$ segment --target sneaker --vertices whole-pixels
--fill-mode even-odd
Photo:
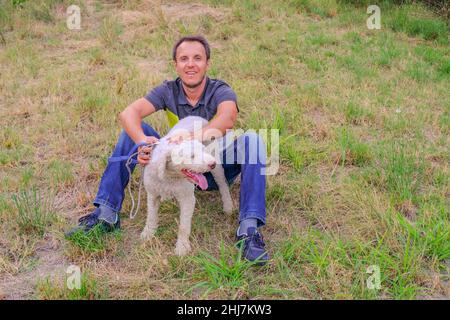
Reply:
[[[115,223],[109,223],[107,220],[99,219],[100,209],[96,208],[93,212],[87,215],[80,218],[79,221],[79,225],[65,233],[65,236],[68,237],[79,231],[88,232],[97,225],[100,224],[104,232],[111,232],[117,229],[120,229],[120,218],[118,214],[117,214]]]
[[[262,235],[258,232],[256,228],[251,227],[247,230],[248,234],[244,234],[237,237],[238,242],[237,244],[240,249],[243,245],[243,255],[249,262],[254,262],[258,265],[262,265],[266,264],[269,259],[269,255],[265,249],[265,244]]]

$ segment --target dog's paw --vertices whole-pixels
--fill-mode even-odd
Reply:
[[[223,211],[227,214],[231,214],[233,210],[233,205],[232,201],[224,201],[223,204]]]
[[[191,250],[191,247],[189,243],[183,242],[177,242],[175,249],[175,254],[178,256],[184,256],[188,254]]]
[[[146,241],[150,240],[150,239],[154,238],[156,230],[151,230],[145,229],[141,232],[140,236],[141,240]]]

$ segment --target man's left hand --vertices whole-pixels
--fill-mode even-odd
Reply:
[[[195,135],[191,132],[190,132],[183,130],[184,131],[176,132],[168,139],[170,144],[171,143],[180,144],[182,141],[187,140],[192,140],[194,136]]]

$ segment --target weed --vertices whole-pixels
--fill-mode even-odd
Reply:
[[[90,253],[94,254],[103,253],[110,248],[111,241],[120,241],[122,234],[119,229],[111,233],[106,233],[102,225],[98,224],[86,233],[82,229],[75,232],[68,237],[69,242],[75,247],[79,249],[83,252]]]
[[[248,270],[258,262],[250,262],[242,258],[242,248],[237,254],[233,252],[222,243],[220,243],[220,249],[219,258],[216,258],[207,252],[202,251],[198,255],[191,258],[194,263],[200,268],[201,272],[197,277],[205,280],[198,283],[189,289],[191,290],[200,287],[206,287],[206,294],[211,290],[226,287],[234,289],[240,288],[246,285],[247,281],[245,275]]]
[[[97,280],[91,274],[82,273],[80,280],[80,288],[69,289],[66,283],[60,284],[58,280],[53,280],[48,276],[43,279],[40,278],[36,286],[36,298],[44,300],[93,300],[106,299],[108,295],[106,288],[100,288]]]
[[[53,204],[51,194],[47,194],[39,191],[35,188],[27,190],[23,190],[11,196],[17,211],[17,215],[15,220],[20,230],[24,234],[36,234],[42,237],[50,225],[56,221],[56,214],[53,210]]]

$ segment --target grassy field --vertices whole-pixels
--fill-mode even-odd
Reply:
[[[248,0],[163,2],[139,0],[94,1],[66,0],[19,1],[0,0],[0,298],[39,299],[218,299],[448,299],[450,295],[449,279],[450,255],[449,201],[450,65],[449,27],[443,19],[419,4],[396,6],[380,1],[382,30],[367,30],[367,1],[309,0],[264,1]],[[268,224],[262,229],[272,260],[260,269],[240,260],[233,241],[239,213],[224,217],[218,193],[198,193],[192,233],[193,255],[182,258],[173,255],[177,229],[178,207],[170,201],[162,205],[157,240],[143,244],[138,237],[145,223],[145,205],[133,221],[127,217],[132,202],[127,195],[122,214],[122,230],[105,236],[96,232],[67,241],[63,234],[79,217],[91,211],[98,183],[119,133],[118,113],[153,87],[176,76],[171,66],[171,47],[179,36],[202,33],[212,44],[211,77],[225,80],[237,92],[240,109],[238,128],[279,128],[281,166],[277,175],[268,177],[267,198]],[[66,8],[73,3],[81,7],[81,30],[69,30],[66,25]],[[78,265],[82,272],[80,291],[66,288],[67,266]],[[377,266],[380,271],[380,289],[368,289],[369,266]],[[168,129],[165,114],[157,114],[145,119],[162,133]],[[233,200],[238,204],[239,183],[232,187]]]

